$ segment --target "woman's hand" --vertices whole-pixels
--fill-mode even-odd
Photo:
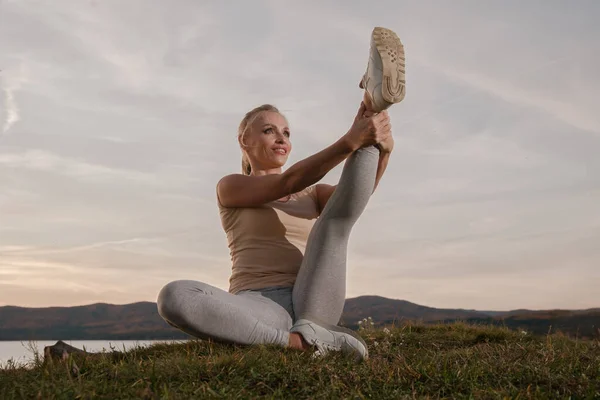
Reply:
[[[394,141],[393,136],[391,133],[391,122],[390,124],[390,135],[385,139],[378,143],[376,146],[380,149],[381,153],[391,153],[393,149],[394,145]],[[374,112],[367,109],[363,115],[367,117],[369,117],[376,114]]]
[[[386,148],[390,148],[391,129],[391,125],[388,113],[384,111],[377,114],[367,111],[364,102],[362,102],[352,125],[345,137],[348,141],[354,150],[383,142]],[[391,145],[393,148],[393,139],[391,139]]]
[[[392,134],[390,134],[388,138],[378,143],[377,148],[378,146],[381,152],[382,153],[391,153],[393,149],[394,145],[394,140]]]

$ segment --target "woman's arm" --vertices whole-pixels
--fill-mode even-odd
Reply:
[[[318,202],[317,207],[320,215],[325,207],[329,199],[337,187],[337,185],[321,184],[317,184],[315,188],[316,188],[316,193]]]
[[[389,118],[386,112],[364,117],[365,106],[362,102],[353,124],[348,132],[333,144],[325,149],[293,165],[283,173],[257,176],[250,176],[239,174],[234,174],[226,176],[217,183],[217,199],[223,207],[253,207],[261,205],[300,191],[317,182],[331,170],[359,148],[383,142],[390,136],[389,127]]]
[[[377,144],[380,151],[379,161],[376,176],[376,180],[373,191],[374,192],[377,187],[379,182],[385,171],[392,151],[394,147],[394,140],[392,135],[390,134],[386,139]]]
[[[294,164],[283,173],[258,176],[251,176],[239,174],[234,174],[226,176],[217,183],[217,194],[219,202],[225,207],[252,207],[267,203],[300,191],[317,182],[332,169],[348,157],[355,149],[355,145],[343,137],[332,145],[313,155]]]
[[[383,175],[387,167],[388,162],[391,154],[391,152],[381,152],[379,158],[378,168],[377,169],[376,180],[373,191],[374,192],[377,187],[379,182]]]

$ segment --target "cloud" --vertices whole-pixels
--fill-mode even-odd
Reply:
[[[2,133],[6,134],[11,127],[20,119],[19,112],[14,96],[14,91],[8,88],[4,88],[5,96],[6,116],[4,121],[2,125]]]
[[[0,27],[0,63],[3,70],[0,97],[0,244],[0,263],[6,271],[0,291],[0,301],[47,305],[48,299],[65,305],[99,300],[113,302],[152,300],[162,284],[177,278],[197,279],[226,289],[231,265],[215,202],[215,183],[223,175],[239,171],[240,153],[236,139],[237,123],[248,109],[268,101],[282,109],[291,124],[294,149],[287,167],[329,145],[347,131],[361,98],[357,83],[366,65],[371,27],[388,26],[401,35],[407,49],[409,94],[404,102],[390,110],[397,144],[384,179],[352,234],[349,261],[349,295],[374,293],[432,304],[472,307],[493,288],[485,306],[496,308],[552,304],[554,292],[539,287],[539,275],[572,266],[587,279],[598,254],[585,241],[599,228],[592,224],[599,197],[589,189],[598,183],[597,133],[600,120],[592,108],[596,94],[598,59],[580,57],[591,48],[596,33],[593,10],[553,4],[547,7],[458,3],[433,8],[419,3],[390,3],[385,16],[364,2],[350,2],[343,7],[311,3],[286,4],[270,1],[231,5],[183,0],[174,8],[161,1],[149,1],[142,11],[135,5],[108,0],[103,2],[77,2],[68,7],[24,1],[3,3]],[[597,297],[579,280],[564,292],[581,299],[563,304],[593,303]],[[67,279],[80,284],[58,295],[53,286]],[[325,183],[336,183],[342,164],[328,174]],[[23,277],[37,279],[30,288],[23,278],[16,287],[21,270]],[[529,267],[531,274],[515,275],[514,269]],[[591,23],[580,29],[583,13]],[[555,255],[558,248],[564,249],[564,259]],[[45,288],[44,279],[52,274],[53,280]]]
[[[0,81],[4,94],[4,115],[1,122],[1,134],[7,134],[10,129],[21,119],[19,107],[16,100],[16,94],[28,80],[24,65],[25,64],[20,64],[18,68],[12,69],[5,71],[0,71],[1,77]]]
[[[444,68],[437,68],[438,72],[451,78],[464,83],[480,91],[486,92],[514,105],[527,107],[544,113],[578,129],[600,135],[600,121],[597,114],[588,113],[578,104],[568,101],[564,101],[561,93],[557,92],[552,95],[537,93],[531,90],[526,90],[511,81],[501,81],[475,70],[459,70],[445,64]],[[546,67],[556,63],[560,64],[560,60],[555,60],[544,64]],[[435,68],[433,64],[428,66]]]
[[[136,171],[111,168],[101,165],[88,163],[84,161],[62,157],[44,150],[30,149],[20,153],[0,153],[0,166],[8,168],[19,168],[45,172],[57,173],[85,180],[93,179],[101,181],[110,181],[116,179],[121,179],[133,181],[140,183],[156,183],[156,179],[152,175]]]

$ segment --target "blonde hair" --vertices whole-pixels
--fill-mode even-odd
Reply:
[[[264,104],[258,107],[257,107],[246,113],[239,126],[238,133],[238,138],[242,146],[246,146],[243,142],[243,137],[249,127],[253,122],[260,112],[266,111],[270,111],[280,113],[278,109],[274,106],[269,104]],[[245,175],[251,175],[251,166],[246,154],[242,148],[242,173]]]

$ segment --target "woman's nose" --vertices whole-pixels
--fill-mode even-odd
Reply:
[[[279,143],[285,143],[286,139],[285,135],[282,133],[278,133],[276,141]]]

